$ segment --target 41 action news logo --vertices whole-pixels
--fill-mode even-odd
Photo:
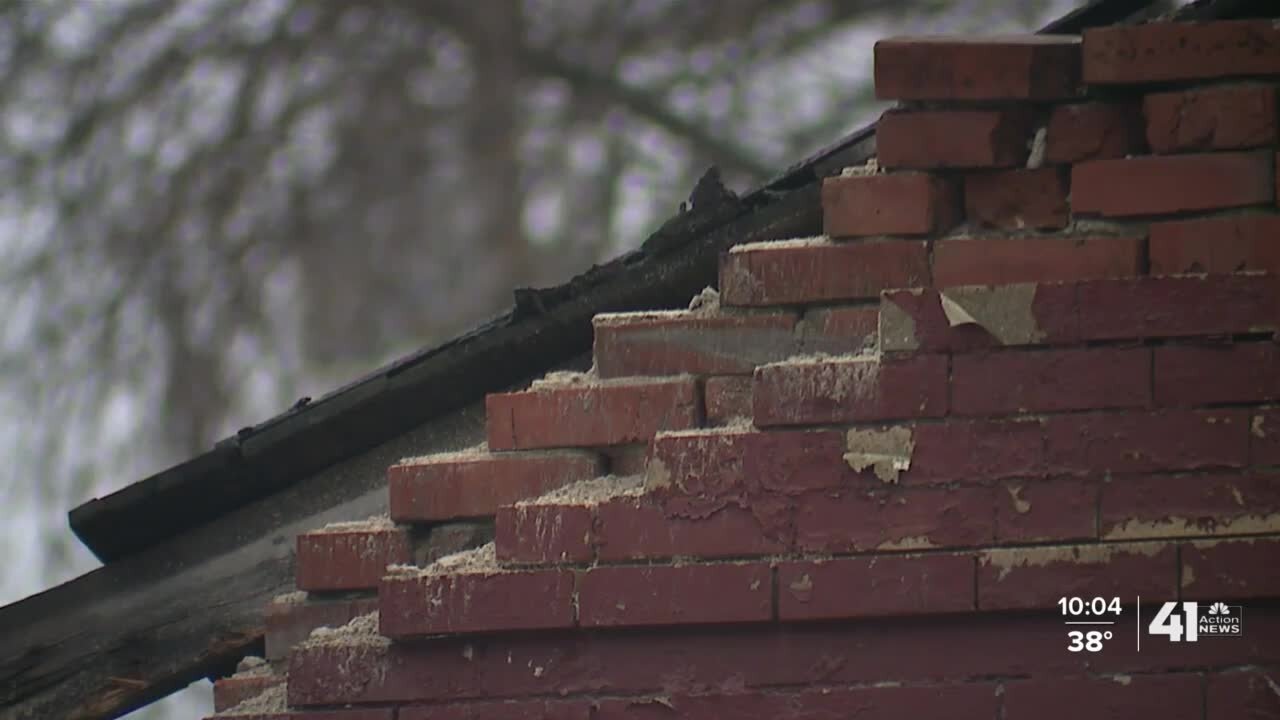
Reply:
[[[1148,627],[1149,633],[1153,635],[1165,635],[1173,642],[1194,642],[1206,637],[1233,637],[1242,635],[1242,607],[1237,605],[1228,605],[1221,602],[1202,604],[1195,602],[1165,602]]]

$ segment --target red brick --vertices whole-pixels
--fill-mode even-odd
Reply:
[[[686,313],[629,313],[596,315],[593,320],[595,370],[603,378],[638,376],[693,374],[749,374],[756,365],[780,360],[795,354],[798,344],[793,330],[798,317],[791,313],[703,316]]]
[[[1119,217],[1163,214],[1273,204],[1275,195],[1273,155],[1264,151],[1240,151],[1219,153],[1137,157],[1089,161],[1072,166],[1072,208],[1074,212]]]
[[[919,235],[945,232],[961,219],[960,200],[956,185],[950,181],[930,174],[914,172],[825,178],[822,187],[823,225],[825,234],[834,237],[859,237],[881,235]]]
[[[286,658],[291,648],[307,639],[313,630],[319,627],[341,627],[357,617],[377,611],[377,599],[372,597],[349,600],[304,600],[268,603],[264,613],[266,631],[265,638],[265,654],[268,661]]]
[[[1194,218],[1153,223],[1150,227],[1150,272],[1154,275],[1189,273],[1219,274],[1253,270],[1280,274],[1280,215],[1247,213],[1204,218]]]
[[[1033,130],[1033,116],[1024,107],[1000,110],[958,110],[908,111],[890,110],[881,116],[876,129],[877,159],[880,167],[895,169],[984,168],[1006,168],[1023,166],[1027,159]]]
[[[754,423],[759,426],[830,423],[940,416],[947,412],[947,360],[946,356],[920,355],[907,358],[865,356],[846,358],[810,358],[759,367],[755,372],[753,389]]]
[[[801,353],[806,354],[823,353],[833,355],[849,354],[874,347],[877,339],[879,306],[876,302],[859,305],[807,309],[797,329],[800,333]]]
[[[657,431],[691,428],[700,424],[701,412],[696,381],[689,377],[646,381],[622,380],[585,385],[546,386],[528,391],[487,395],[486,400],[488,447],[497,450],[584,446],[604,446],[648,441]]]
[[[1218,410],[1171,410],[1152,412],[1089,413],[1055,416],[1046,419],[1046,458],[1049,472],[1056,474],[1078,474],[1098,476],[1104,473],[1142,473],[1167,471],[1243,467],[1248,461],[1249,439],[1249,413],[1243,410],[1222,409]]]
[[[957,355],[952,358],[951,381],[951,411],[961,415],[1001,415],[1029,412],[1058,412],[1072,410],[1141,407],[1150,405],[1151,373],[1151,354],[1148,348],[1099,348],[1015,351]]]
[[[367,708],[363,709],[329,710],[294,711],[245,714],[239,714],[232,716],[235,720],[395,720],[394,710],[390,708]],[[228,716],[218,715],[207,718],[206,720],[216,720]]]
[[[1034,169],[1019,169],[969,174],[964,177],[965,218],[974,226],[1016,230],[1027,228],[1040,229],[1057,229],[1065,227],[1069,219],[1068,195],[1069,191],[1069,176],[1065,169],[1057,167],[1043,167]]]
[[[1120,158],[1145,151],[1144,127],[1140,107],[1135,103],[1118,103],[1088,102],[1056,106],[1052,111],[1046,129],[1045,160],[1053,164],[1071,164],[1083,161]]]
[[[1097,483],[1091,480],[1075,478],[1053,478],[1042,481],[1007,481],[996,494],[996,541],[1023,543],[1093,539],[1097,537],[1097,514],[1099,489]]]
[[[811,490],[850,488],[881,489],[886,482],[873,474],[873,468],[855,471],[844,458],[852,445],[883,441],[891,430],[906,429],[907,447],[877,448],[898,450],[910,460],[910,468],[899,471],[896,483],[901,486],[923,486],[957,482],[982,484],[1009,477],[1033,477],[1045,475],[1043,428],[1038,420],[967,420],[949,419],[943,422],[857,428],[847,431],[772,431],[758,434],[742,445],[742,474],[757,479],[766,491],[781,493],[795,493]]]
[[[388,565],[408,563],[412,558],[408,536],[403,530],[393,529],[351,530],[326,529],[298,535],[296,543],[296,584],[299,589],[311,591],[352,590],[376,588]]]
[[[396,575],[385,578],[379,589],[380,632],[393,638],[425,635],[558,628],[571,627],[574,623],[574,580],[572,571],[555,569],[541,570],[479,571],[440,575]],[[512,598],[536,598],[536,602],[512,602]]]
[[[935,243],[933,264],[935,285],[941,287],[968,285],[1001,285],[1013,283],[1069,281],[1134,276],[1142,274],[1143,239],[1136,236],[1055,236],[1051,237],[986,237],[946,239]]]
[[[1250,423],[1249,442],[1249,455],[1248,464],[1253,465],[1280,465],[1280,408],[1259,408],[1254,410],[1249,418]]]
[[[876,97],[880,99],[907,100],[1047,100],[1074,96],[1079,90],[1080,66],[1080,41],[1075,37],[1027,34],[986,38],[951,36],[925,36],[888,38],[875,43],[874,54]]]
[[[892,615],[919,615],[974,611],[974,557],[962,554],[865,557],[781,563],[778,567],[778,616],[780,620],[840,619]]]
[[[1083,33],[1083,80],[1088,84],[1143,83],[1272,74],[1280,73],[1280,31],[1270,19],[1199,23],[1160,22],[1139,25],[1127,24],[1088,29]]]
[[[582,627],[648,626],[686,624],[709,624],[768,621],[772,615],[772,589],[771,572],[767,563],[706,565],[599,567],[584,572],[579,576],[578,593],[579,620]]]
[[[693,518],[667,514],[659,503],[651,499],[631,497],[620,497],[601,503],[597,508],[596,533],[597,551],[600,562],[618,562],[632,560],[663,559],[678,556],[691,556],[701,558],[725,558],[781,554],[791,546],[790,527],[766,528],[749,510],[732,506],[722,508],[704,517]]]
[[[1189,90],[1153,94],[1145,96],[1143,108],[1147,123],[1146,133],[1149,144],[1154,152],[1163,153],[1251,148],[1276,144],[1280,136],[1277,130],[1277,96],[1275,87],[1261,84],[1242,84],[1199,88]]]
[[[1280,556],[1280,537],[1271,536],[1236,540],[1204,540],[1181,544],[1181,599],[1215,601],[1230,599],[1258,599],[1273,600],[1280,595],[1280,574],[1277,570],[1277,560]],[[1249,618],[1245,616],[1243,632],[1249,633]],[[1271,515],[1270,525],[1275,533],[1275,515]]]
[[[830,688],[797,692],[744,693],[740,692],[719,692],[695,695],[665,693],[659,696],[600,700],[597,706],[595,720],[717,720],[721,718],[740,720],[821,720],[852,717],[849,713],[856,713],[858,720],[898,720],[902,718],[946,717],[952,720],[990,720],[996,716],[999,699],[994,683],[974,683],[963,685],[941,686]]]
[[[423,522],[475,517],[493,516],[500,506],[541,495],[564,485],[598,476],[604,470],[600,457],[592,453],[573,451],[537,452],[516,453],[446,453],[404,461],[388,468],[390,517],[399,522]]]
[[[1280,684],[1280,669],[1253,669],[1210,674],[1207,679],[1205,714],[1205,720],[1239,720],[1243,718],[1259,720],[1280,718],[1280,693],[1276,689]]]
[[[1136,595],[1157,598],[1174,598],[1177,591],[1177,549],[1175,545],[1155,542],[1046,546],[984,550],[979,554],[977,604],[982,610],[1054,608],[1061,597],[1132,597]]]
[[[644,632],[555,632],[436,638],[422,643],[320,645],[302,648],[290,657],[289,700],[293,706],[329,706],[350,703],[396,703],[487,698],[498,688],[510,696],[557,694],[622,695],[670,693],[681,688],[767,688],[843,684],[964,682],[950,687],[974,687],[969,681],[1012,676],[1078,676],[1088,672],[1165,672],[1172,668],[1213,668],[1245,664],[1280,665],[1280,610],[1260,604],[1249,607],[1245,636],[1229,641],[1199,643],[1189,651],[1186,643],[1144,642],[1139,654],[1131,642],[1111,642],[1102,653],[1068,653],[1060,613],[968,613],[928,618],[893,618],[861,623],[767,623],[734,628],[688,626],[652,629]],[[951,716],[936,712],[914,712],[899,717]]]
[[[737,246],[722,258],[720,269],[721,300],[726,304],[752,306],[808,303],[839,300],[876,298],[881,290],[899,287],[915,287],[929,284],[929,269],[926,244],[921,241],[894,240],[874,242],[819,243],[810,245],[756,244]]]
[[[256,697],[268,689],[286,681],[283,676],[269,675],[237,675],[215,680],[213,684],[213,702],[215,712],[219,712],[238,705],[248,699]]]
[[[725,376],[708,378],[704,384],[704,399],[706,418],[710,425],[724,425],[738,418],[750,418],[752,413],[752,397],[751,392],[752,378],[745,376]]]
[[[1280,476],[1258,474],[1212,473],[1200,475],[1118,477],[1103,485],[1099,513],[1102,537],[1110,539],[1135,539],[1159,537],[1248,534],[1280,531]]]
[[[1280,318],[1280,282],[1275,277],[1259,275],[1229,275],[1144,278],[1090,281],[1075,284],[1075,318],[1071,317],[1067,304],[1052,299],[1044,286],[1039,290],[1035,311],[1041,326],[1049,336],[1067,335],[1073,323],[1079,339],[1094,340],[1256,333],[1275,329]],[[1065,312],[1067,317],[1053,317]]]
[[[1164,720],[1200,720],[1203,703],[1200,675],[1192,673],[1121,676],[1113,678],[1039,678],[1007,681],[1004,686],[1004,720],[1075,720],[1082,718],[1158,718]],[[1124,639],[1111,642],[1128,642]]]
[[[826,491],[809,493],[799,498],[796,515],[796,546],[804,552],[849,552],[905,550],[975,546],[990,543],[994,535],[994,501],[990,488],[923,488],[892,491]]]
[[[495,548],[498,561],[541,565],[590,562],[593,558],[592,539],[592,511],[584,505],[560,504],[522,504],[500,508],[495,521]]]
[[[403,707],[399,711],[397,720],[590,720],[592,702],[587,700],[561,701],[533,699],[483,702],[452,702],[440,705]]]
[[[1163,346],[1154,349],[1154,400],[1160,406],[1191,406],[1218,403],[1237,403],[1256,402],[1280,398],[1280,354],[1273,342]]]

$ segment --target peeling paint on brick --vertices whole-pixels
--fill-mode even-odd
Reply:
[[[842,456],[845,462],[854,470],[860,472],[871,467],[877,478],[886,483],[897,483],[901,471],[909,470],[915,446],[911,429],[907,427],[893,427],[885,430],[863,429],[850,429],[846,437],[846,453]]]
[[[1020,495],[1023,488],[1019,485],[1010,484],[1006,488],[1014,505],[1016,512],[1020,514],[1024,514],[1030,511],[1032,507],[1031,503],[1023,499]]]
[[[991,549],[982,553],[981,562],[983,566],[993,566],[1000,570],[997,580],[1003,580],[1012,570],[1022,567],[1040,567],[1062,563],[1081,565],[1098,565],[1108,563],[1115,555],[1141,555],[1152,557],[1169,547],[1164,543],[1151,542],[1120,545],[1085,545],[998,549]]]
[[[1038,287],[1036,283],[1019,283],[992,287],[980,286],[952,288],[940,293],[944,310],[953,327],[960,324],[975,324],[980,326],[1005,345],[1035,344],[1047,337],[1040,327],[1033,311],[1033,305]]]
[[[918,349],[920,344],[916,332],[916,324],[914,318],[891,300],[884,297],[881,302],[878,327],[880,347],[887,351],[908,351]],[[920,296],[924,290],[916,288],[909,291],[915,295]]]
[[[1231,517],[1208,517],[1192,518],[1172,516],[1156,521],[1145,521],[1133,519],[1119,525],[1104,535],[1104,539],[1133,539],[1163,537],[1175,537],[1280,533],[1280,514],[1255,515]]]

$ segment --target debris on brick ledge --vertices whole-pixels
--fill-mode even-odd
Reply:
[[[256,656],[247,656],[238,663],[236,668],[235,677],[241,678],[254,677],[268,677],[274,675],[271,667],[264,658]]]
[[[825,235],[807,237],[753,242],[736,245],[729,250],[730,254],[735,254],[761,250],[774,250],[794,248],[815,247],[825,246],[834,244],[829,236]]]
[[[275,604],[296,604],[305,602],[309,596],[306,591],[299,590],[278,595],[273,598],[272,602]]]
[[[556,489],[538,497],[517,502],[516,507],[543,505],[596,505],[614,498],[628,496],[639,496],[645,493],[643,476],[639,475],[619,476],[607,475],[597,478],[579,481]]]
[[[495,544],[490,542],[479,547],[444,556],[424,568],[406,568],[400,565],[393,569],[400,573],[424,577],[469,574],[499,574],[506,571],[497,561]]]
[[[720,303],[719,293],[713,288],[708,286],[692,298],[688,306],[689,312],[697,316],[703,316],[714,315],[719,311]]]
[[[487,442],[482,442],[476,445],[459,450],[433,453],[426,455],[406,457],[400,460],[397,465],[457,462],[478,459],[487,456],[489,452]]]
[[[841,170],[840,177],[859,177],[879,174],[883,171],[878,167],[878,160],[874,157],[868,159],[863,165],[846,167]]]
[[[395,529],[395,524],[388,515],[378,515],[364,520],[354,521],[346,521],[330,523],[313,532],[318,533],[340,533],[391,530]]]
[[[593,370],[583,371],[555,371],[548,373],[542,378],[534,380],[530,386],[531,391],[547,388],[559,388],[567,386],[590,385],[594,384],[598,379]]]
[[[259,694],[247,699],[236,705],[215,714],[213,717],[261,716],[287,713],[287,689],[284,683],[270,687]]]
[[[379,612],[375,611],[354,618],[345,625],[335,628],[324,626],[315,628],[307,639],[299,646],[306,647],[346,645],[389,645],[391,640],[379,633]]]

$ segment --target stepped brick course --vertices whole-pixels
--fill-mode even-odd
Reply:
[[[1239,718],[1276,716],[1280,661],[1280,349],[1280,197],[1277,193],[1277,28],[1271,20],[1118,25],[1071,37],[895,38],[876,45],[877,95],[902,102],[879,122],[876,162],[832,172],[820,182],[824,236],[738,245],[719,257],[719,298],[706,291],[686,310],[596,316],[593,372],[557,375],[486,399],[486,448],[406,460],[388,469],[391,516],[364,527],[326,528],[298,537],[298,587],[314,591],[267,608],[267,655],[287,694],[264,718],[403,718],[930,717],[1018,720],[1077,717]],[[1194,644],[1143,633],[1140,653],[1133,641],[1139,595],[1144,625],[1164,601],[1230,602],[1244,606],[1244,634]],[[1060,599],[1120,598],[1116,637],[1096,651],[1070,652]],[[221,708],[249,684],[221,679]],[[468,522],[450,547],[442,539],[460,519]]]

